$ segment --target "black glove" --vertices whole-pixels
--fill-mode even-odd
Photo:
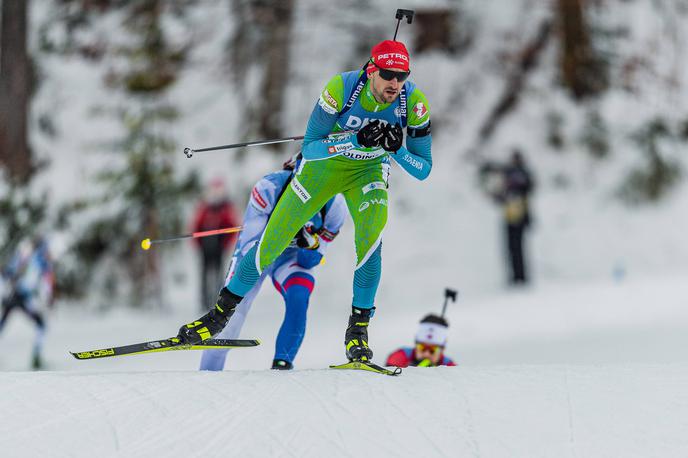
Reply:
[[[317,233],[315,233],[312,225],[310,226],[303,226],[296,235],[295,238],[296,245],[300,248],[314,249],[318,248],[319,244]]]
[[[382,139],[380,143],[383,149],[389,152],[396,152],[401,148],[403,140],[403,131],[401,127],[398,123],[395,123],[394,126],[389,125],[389,124],[384,127],[384,134]]]
[[[377,119],[371,121],[365,126],[357,132],[357,140],[359,145],[366,148],[378,147],[380,146],[380,142],[384,134],[384,127]]]

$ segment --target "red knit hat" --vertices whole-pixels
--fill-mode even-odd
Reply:
[[[385,40],[375,45],[371,51],[371,57],[375,65],[369,64],[366,70],[369,75],[377,70],[376,66],[380,68],[399,70],[409,72],[409,55],[408,51],[403,43],[397,41]]]

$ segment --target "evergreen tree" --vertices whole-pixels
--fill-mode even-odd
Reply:
[[[124,25],[132,35],[133,45],[116,49],[118,56],[125,57],[126,70],[108,76],[109,83],[122,93],[125,105],[116,109],[104,108],[103,112],[118,117],[126,133],[109,144],[111,152],[119,158],[116,167],[104,170],[98,174],[97,180],[104,188],[104,194],[95,201],[99,216],[93,219],[73,248],[85,266],[91,266],[107,258],[115,259],[127,274],[132,304],[139,305],[161,301],[162,288],[159,255],[157,250],[142,251],[139,244],[142,239],[177,233],[182,229],[183,201],[196,196],[199,187],[194,172],[181,176],[175,172],[172,154],[179,151],[172,137],[165,133],[172,131],[178,116],[176,109],[163,101],[164,92],[175,83],[177,72],[184,60],[186,49],[172,48],[168,45],[160,23],[165,12],[164,3],[157,0],[143,0],[122,5],[127,14]],[[113,291],[121,290],[114,284]],[[110,275],[121,280],[120,275]],[[93,270],[87,267],[86,272]]]

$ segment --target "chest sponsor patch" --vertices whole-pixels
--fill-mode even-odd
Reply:
[[[373,120],[378,120],[383,126],[388,124],[387,120],[379,118],[373,118],[367,117],[363,118],[353,115],[348,115],[345,125],[345,128],[355,130],[363,127]]]
[[[365,160],[374,159],[386,153],[384,149],[380,148],[380,149],[374,151],[368,152],[363,152],[356,150],[344,152],[343,155],[344,157],[355,160]]]
[[[423,103],[424,102],[419,102],[414,106],[413,110],[416,115],[419,119],[423,118],[427,113],[428,111],[426,107]]]
[[[290,186],[292,189],[303,203],[306,203],[311,197],[309,193],[306,190],[301,184],[296,177],[293,177]]]
[[[354,149],[354,145],[350,142],[346,142],[341,144],[329,146],[328,149],[328,153],[330,154],[334,154],[343,153],[351,150]]]

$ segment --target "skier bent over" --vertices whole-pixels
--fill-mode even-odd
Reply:
[[[305,334],[307,311],[311,294],[315,284],[315,270],[320,263],[329,245],[337,236],[346,216],[346,206],[343,196],[337,195],[331,199],[301,228],[288,247],[273,264],[264,269],[258,281],[237,306],[228,324],[217,338],[237,339],[252,304],[265,278],[269,276],[285,303],[285,316],[277,336],[272,369],[285,370],[291,369]],[[292,173],[298,163],[299,156],[285,164],[284,169],[267,175],[257,182],[252,190],[244,216],[243,227],[230,267],[226,283],[231,279],[237,265],[249,250],[258,243],[277,201],[290,184]],[[223,369],[228,350],[204,350],[199,370],[219,371]]]

